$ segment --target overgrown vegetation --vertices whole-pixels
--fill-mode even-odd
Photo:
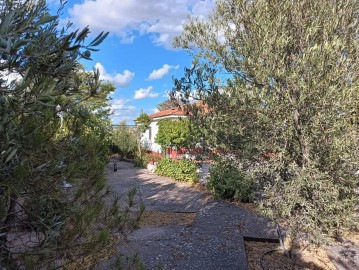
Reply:
[[[123,234],[133,225],[127,221],[132,215],[134,191],[129,194],[129,205],[119,204],[118,198],[111,201],[103,173],[104,167],[107,163],[110,125],[107,106],[108,94],[114,90],[113,85],[101,83],[97,69],[92,73],[84,72],[79,64],[78,59],[90,59],[91,53],[106,38],[107,34],[102,33],[89,43],[85,40],[89,33],[88,27],[71,33],[67,28],[58,31],[59,20],[58,16],[51,16],[44,0],[28,1],[3,1],[0,10],[0,50],[1,54],[0,71],[0,265],[8,269],[46,269],[65,268],[70,265],[74,267],[82,267],[82,263],[85,258],[93,265],[104,250],[110,250],[115,241],[111,233],[115,230]]]
[[[198,177],[197,166],[194,162],[186,159],[182,159],[178,161],[166,158],[162,158],[156,165],[156,169],[155,171],[158,175],[163,176],[171,177],[172,178],[179,181],[184,181],[193,183],[198,181]]]
[[[153,152],[149,152],[144,155],[144,161],[146,165],[152,162],[155,163],[159,162],[162,158],[162,155],[159,153]]]
[[[126,159],[129,158],[134,158],[135,156],[138,142],[137,141],[137,132],[136,128],[132,128],[128,127],[126,121],[122,121],[112,132],[111,136],[111,140],[112,152],[119,154],[121,157]]]
[[[186,69],[184,77],[175,81],[174,97],[181,91],[183,97],[199,99],[209,108],[206,112],[200,107],[188,105],[191,119],[202,128],[204,138],[209,146],[217,150],[226,158],[230,156],[241,164],[241,170],[246,178],[252,176],[262,189],[261,205],[264,213],[275,221],[287,226],[291,237],[295,238],[304,235],[309,242],[322,243],[330,236],[339,234],[344,230],[357,225],[352,213],[359,199],[354,191],[358,181],[354,174],[359,167],[358,146],[359,63],[358,22],[359,2],[354,0],[334,1],[325,0],[311,1],[226,0],[216,2],[216,9],[209,19],[192,18],[184,27],[184,32],[176,41],[177,46],[190,50],[195,56],[192,68]],[[189,103],[186,98],[181,102]]]
[[[252,202],[254,197],[254,193],[256,189],[255,184],[253,178],[241,170],[239,164],[235,165],[235,163],[231,160],[220,160],[213,164],[212,164],[209,177],[207,186],[214,196],[224,199],[231,200],[246,202]]]

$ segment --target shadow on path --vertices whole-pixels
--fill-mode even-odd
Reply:
[[[147,211],[160,212],[195,212],[196,216],[191,224],[180,224],[160,226],[148,226],[140,228],[128,236],[129,244],[133,252],[137,252],[148,269],[178,269],[182,270],[195,269],[237,269],[244,270],[248,268],[243,237],[264,238],[277,238],[274,225],[267,219],[247,211],[240,207],[230,203],[213,199],[205,193],[192,188],[185,183],[175,182],[167,178],[158,176],[145,169],[134,168],[133,164],[125,162],[117,162],[118,172],[113,172],[113,163],[109,164],[106,170],[108,180],[114,192],[123,196],[132,188],[136,188],[138,192],[135,198],[137,202],[144,202]],[[99,269],[112,269],[104,264]],[[124,251],[119,247],[119,251]]]

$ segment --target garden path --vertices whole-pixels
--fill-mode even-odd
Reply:
[[[125,196],[130,189],[134,188],[138,190],[135,201],[145,203],[147,213],[150,213],[150,224],[145,224],[128,236],[130,250],[134,252],[138,251],[140,257],[148,269],[154,269],[159,266],[163,269],[234,269],[247,270],[247,264],[243,236],[271,238],[276,236],[273,224],[264,218],[248,212],[242,208],[230,203],[216,200],[196,188],[191,188],[187,183],[175,182],[168,178],[158,176],[145,169],[134,168],[133,164],[125,162],[117,162],[118,172],[113,172],[113,163],[109,164],[106,170],[109,183],[114,191],[120,195]],[[157,214],[158,220],[152,216]],[[180,214],[184,215],[181,220]]]
[[[255,238],[267,238],[272,239],[277,237],[274,225],[267,219],[247,211],[238,205],[214,199],[205,192],[186,183],[174,181],[168,178],[159,176],[144,169],[135,168],[132,163],[124,162],[117,162],[118,171],[113,172],[113,162],[106,167],[106,174],[113,191],[117,194],[125,197],[129,190],[136,188],[138,192],[135,196],[135,201],[144,203],[146,208],[140,228],[136,230],[128,236],[128,245],[125,249],[122,245],[118,251],[129,256],[137,253],[147,269],[171,269],[185,270],[196,269],[200,270],[223,269],[228,270],[235,269],[244,270],[248,269],[244,243],[244,237]],[[112,269],[111,260],[100,264],[99,269]],[[354,268],[341,268],[336,262],[337,269],[356,269]],[[340,256],[340,252],[333,253]],[[358,256],[357,252],[354,257]]]

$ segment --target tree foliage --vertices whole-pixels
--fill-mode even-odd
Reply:
[[[147,115],[146,113],[142,112],[139,117],[137,117],[135,121],[137,126],[137,151],[136,155],[137,159],[135,163],[135,166],[139,167],[143,167],[144,165],[143,155],[145,150],[142,146],[141,142],[141,138],[143,134],[144,133],[148,130],[152,121],[152,118]]]
[[[165,149],[171,147],[185,147],[189,145],[190,132],[188,119],[179,119],[175,120],[171,119],[163,119],[158,121],[158,132],[155,139],[155,142]]]
[[[112,85],[100,83],[98,70],[93,73],[82,72],[78,59],[89,59],[90,55],[108,34],[101,33],[93,40],[87,44],[88,27],[71,33],[67,28],[59,29],[59,16],[51,16],[44,0],[30,1],[3,1],[0,10],[0,161],[0,265],[9,269],[49,269],[80,265],[84,256],[97,254],[108,247],[111,242],[111,231],[116,228],[123,230],[127,227],[128,208],[121,207],[115,200],[106,207],[102,198],[108,194],[103,170],[107,163],[108,137],[110,129],[109,111],[105,108],[108,94],[115,89]]]
[[[157,109],[160,111],[162,111],[176,107],[179,105],[177,100],[176,99],[172,99],[170,98],[162,102],[157,105]]]
[[[175,92],[180,91],[184,97],[196,96],[210,108],[207,112],[192,106],[192,119],[202,127],[205,138],[210,145],[240,160],[243,166],[263,188],[261,200],[265,213],[277,221],[287,225],[294,238],[300,232],[308,234],[310,240],[318,242],[326,235],[332,235],[353,224],[352,214],[357,201],[354,189],[357,181],[353,173],[359,168],[358,157],[358,120],[357,109],[359,102],[358,20],[359,4],[356,0],[334,1],[325,0],[315,1],[301,1],[231,0],[217,2],[216,9],[207,21],[194,17],[185,25],[183,34],[174,43],[195,53],[194,64],[181,79],[175,80]]]
[[[136,150],[137,145],[137,141],[136,130],[132,128],[128,127],[126,121],[122,121],[119,125],[119,126],[114,129],[112,133],[111,140],[112,144],[116,146],[119,150],[121,155],[125,158],[129,158],[130,156],[134,156],[134,154]]]
[[[137,125],[139,131],[142,133],[146,132],[146,131],[149,127],[152,120],[153,119],[146,114],[147,113],[142,112],[139,117],[137,117],[135,121]]]
[[[241,170],[237,164],[231,160],[220,160],[213,164],[212,163],[210,174],[208,178],[208,189],[212,192],[214,196],[224,199],[240,201],[245,202],[249,202],[253,200],[254,194],[253,179]]]

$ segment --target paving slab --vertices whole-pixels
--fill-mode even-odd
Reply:
[[[203,192],[190,187],[187,183],[176,182],[168,178],[158,176],[145,169],[134,168],[133,164],[125,162],[117,162],[118,172],[113,172],[113,163],[109,164],[106,171],[108,179],[114,193],[124,196],[132,187],[138,190],[135,201],[145,203],[146,211],[177,212],[196,212],[196,217],[191,225],[172,225],[140,228],[128,236],[129,245],[133,253],[137,252],[147,269],[174,269],[183,270],[196,269],[200,270],[217,269],[235,269],[244,270],[248,269],[245,251],[243,236],[267,238],[276,238],[275,226],[269,220],[249,212],[238,206],[224,201],[215,200]],[[109,264],[103,264],[97,269],[110,269]],[[122,251],[120,246],[118,251]]]

